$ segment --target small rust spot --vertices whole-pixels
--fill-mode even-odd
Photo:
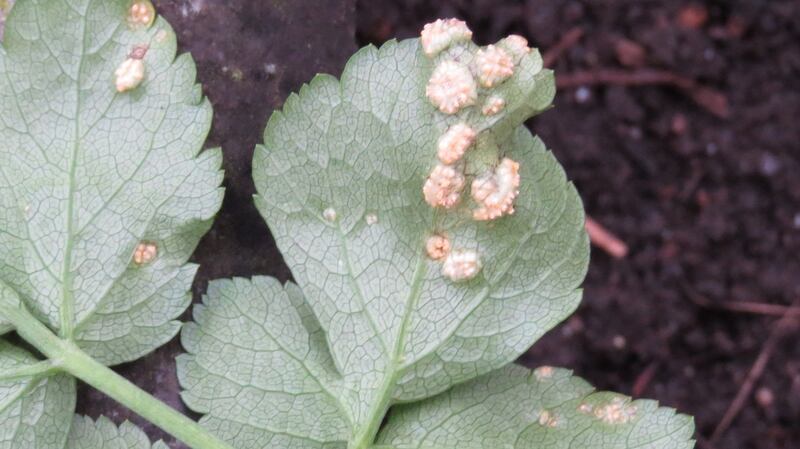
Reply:
[[[140,0],[133,2],[129,9],[127,19],[128,23],[131,28],[149,28],[155,20],[156,14],[153,4],[148,0]]]
[[[158,249],[157,245],[153,242],[145,241],[141,241],[137,246],[134,252],[133,259],[135,264],[140,266],[151,263],[157,257],[158,253]]]
[[[442,260],[448,256],[450,251],[450,242],[447,237],[440,235],[434,235],[429,237],[426,243],[426,250],[428,257],[434,260]]]

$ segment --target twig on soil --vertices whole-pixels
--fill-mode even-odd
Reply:
[[[717,309],[732,312],[745,313],[761,315],[783,317],[781,316],[800,317],[800,306],[787,306],[757,302],[740,301],[720,303],[718,304],[712,302],[686,285],[683,285],[685,291],[690,300],[700,307]]]
[[[567,50],[577,44],[584,33],[583,29],[580,27],[574,27],[566,32],[556,44],[543,54],[543,62],[544,66],[549,67]]]
[[[632,396],[636,397],[640,397],[646,390],[649,385],[652,381],[657,371],[658,366],[658,362],[653,362],[645,368],[643,372],[639,374],[634,383],[632,389]]]
[[[613,69],[599,69],[590,71],[581,71],[568,74],[562,74],[557,77],[557,86],[561,88],[567,88],[591,85],[608,85],[606,84],[629,86],[664,85],[672,86],[681,90],[686,94],[696,103],[717,117],[726,118],[730,115],[728,100],[724,94],[712,88],[701,85],[694,80],[665,70],[643,69],[632,71]]]
[[[774,316],[781,316],[785,315],[793,317],[800,317],[800,307],[794,306],[785,306],[773,304],[769,304],[754,302],[732,302],[720,304],[715,307],[725,310],[737,312]]]
[[[623,241],[590,217],[586,217],[585,227],[592,243],[605,251],[613,257],[617,259],[624,258],[628,252],[628,247]]]
[[[752,366],[734,399],[726,411],[723,417],[718,424],[709,440],[712,445],[716,443],[719,439],[727,430],[733,422],[749,398],[756,383],[760,378],[764,371],[779,342],[787,330],[792,326],[796,324],[793,314],[787,313],[800,304],[800,300],[797,300],[778,321],[772,329],[759,354]]]

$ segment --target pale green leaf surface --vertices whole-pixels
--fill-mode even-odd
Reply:
[[[195,82],[195,67],[189,55],[176,57],[176,37],[166,21],[160,19],[148,30],[131,31],[126,21],[128,0],[19,0],[7,21],[4,47],[0,52],[0,248],[0,278],[17,290],[30,310],[53,328],[72,336],[81,348],[107,365],[133,360],[171,339],[180,328],[175,319],[189,304],[188,292],[196,267],[185,264],[221,202],[221,153],[217,150],[199,153],[211,123],[211,109]],[[135,90],[120,94],[114,88],[114,72],[135,45],[148,44],[146,80]],[[140,267],[132,263],[132,254],[139,241],[153,241],[159,247],[156,261]],[[0,331],[9,330],[1,322]]]
[[[362,49],[348,63],[340,82],[329,76],[319,76],[287,100],[282,111],[274,113],[264,134],[265,146],[257,148],[253,171],[258,194],[255,200],[309,304],[325,330],[335,364],[342,375],[345,390],[354,392],[345,398],[356,424],[375,419],[383,402],[421,399],[509,363],[576,308],[581,296],[579,287],[588,264],[588,242],[583,227],[583,212],[580,199],[553,156],[520,125],[529,116],[548,107],[554,94],[553,72],[543,69],[537,51],[522,59],[514,76],[494,91],[508,101],[504,112],[488,119],[471,106],[457,116],[443,117],[425,97],[425,87],[435,63],[424,56],[416,39]],[[465,119],[482,133],[480,148],[499,146],[499,152],[521,163],[522,184],[515,214],[490,223],[469,220],[469,201],[452,213],[438,215],[423,201],[422,186],[435,161],[437,139],[449,124]],[[471,282],[455,284],[440,276],[440,264],[425,258],[424,242],[435,230],[446,230],[454,246],[480,250],[485,270]],[[472,55],[460,46],[444,56],[467,59]],[[333,223],[322,216],[327,207],[336,211]],[[490,94],[482,89],[479,104]]]
[[[62,449],[69,431],[75,405],[75,381],[67,375],[59,375],[47,377],[23,374],[38,362],[32,355],[0,338],[0,449]]]
[[[96,422],[88,417],[76,415],[73,419],[72,428],[65,449],[168,449],[167,445],[160,441],[152,445],[144,432],[134,425],[126,421],[118,427],[106,417],[100,417]]]
[[[305,304],[299,288],[292,284],[282,286],[273,278],[257,277],[251,281],[242,279],[212,281],[202,304],[194,308],[195,322],[185,324],[181,339],[188,353],[178,358],[179,379],[185,390],[181,396],[190,408],[206,415],[200,420],[203,425],[238,449],[277,448],[344,448],[349,434],[347,416],[341,402],[341,380],[331,361],[322,332],[312,313]]]
[[[568,370],[547,368],[534,371],[512,365],[469,382],[421,403],[399,406],[391,412],[386,426],[380,433],[376,444],[381,447],[400,449],[478,449],[495,448],[518,449],[691,449],[694,445],[692,438],[694,427],[691,417],[676,414],[673,409],[658,407],[656,401],[631,399],[614,393],[596,392],[583,380],[572,376]],[[610,414],[609,404],[621,410],[619,415]],[[614,422],[610,417],[623,417],[620,422]]]
[[[4,282],[0,281],[0,307],[15,308],[20,306],[20,302],[18,294],[14,290],[7,286]],[[3,321],[2,315],[0,315],[0,335],[4,334],[13,329],[13,326],[9,323]]]

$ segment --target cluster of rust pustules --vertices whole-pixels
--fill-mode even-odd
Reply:
[[[438,57],[452,47],[472,41],[472,33],[463,21],[455,19],[441,19],[426,25],[421,34],[421,45],[426,57],[439,59],[426,87],[426,96],[442,115],[457,115],[466,108],[479,107],[482,116],[491,116],[501,113],[506,105],[506,100],[490,90],[512,77],[519,59],[531,51],[523,37],[512,35],[497,43],[477,50],[466,58]],[[436,151],[437,161],[423,186],[424,199],[431,207],[448,209],[456,207],[462,201],[462,193],[467,184],[464,159],[476,142],[479,133],[465,120],[451,125],[439,138]],[[471,214],[473,220],[483,221],[494,220],[514,213],[514,201],[519,193],[520,180],[518,163],[508,158],[502,158],[493,168],[475,177],[470,186],[471,197],[475,204]],[[454,281],[468,280],[476,276],[481,270],[480,257],[476,250],[462,249],[450,250],[450,242],[445,235],[434,235],[427,241],[426,250],[431,259],[443,261],[442,274]],[[479,96],[479,89],[488,89],[487,95]],[[477,104],[481,97],[485,98],[482,105]]]

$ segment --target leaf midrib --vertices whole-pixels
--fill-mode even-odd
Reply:
[[[71,154],[68,181],[68,197],[66,219],[66,234],[65,251],[61,274],[62,287],[60,315],[61,328],[60,335],[64,338],[71,341],[74,336],[74,318],[75,314],[74,293],[74,274],[71,269],[74,240],[72,235],[74,216],[74,195],[77,167],[77,156],[80,149],[79,140],[81,125],[80,115],[81,111],[81,81],[86,50],[87,28],[85,20],[80,20],[81,38],[80,52],[75,83],[74,139]],[[92,1],[86,2],[86,9],[81,13],[81,17],[85,18]]]

